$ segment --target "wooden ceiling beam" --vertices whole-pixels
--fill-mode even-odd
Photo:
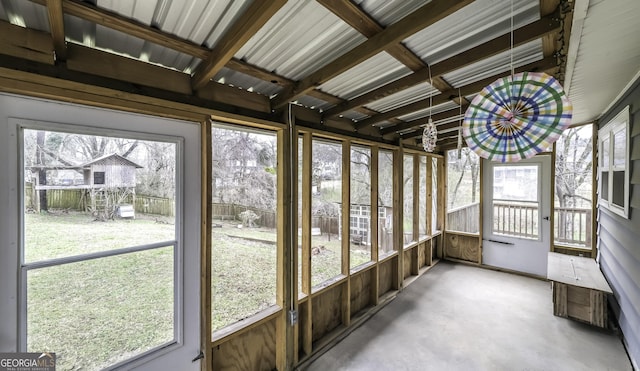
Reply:
[[[442,61],[431,66],[431,77],[437,77],[502,52],[510,48],[510,33],[507,33]],[[341,113],[380,99],[416,85],[420,83],[429,81],[429,69],[425,68],[412,74],[394,81],[342,104],[328,109],[325,113],[326,118],[336,116]],[[560,24],[556,13],[533,22],[514,31],[514,46],[518,46],[559,30]]]
[[[0,85],[0,91],[4,91],[37,96],[78,103],[92,102],[91,97],[86,101],[78,97],[83,94],[87,97],[108,91],[106,99],[125,102],[117,109],[125,109],[129,107],[126,102],[129,96],[137,102],[158,105],[157,112],[147,110],[146,114],[170,115],[172,110],[182,110],[186,108],[192,112],[226,113],[230,115],[241,115],[261,121],[268,120],[275,124],[274,117],[271,112],[269,98],[225,85],[213,83],[195,95],[188,95],[173,91],[140,85],[134,82],[124,81],[68,69],[66,63],[53,66],[9,56],[3,56],[0,60],[0,71],[4,71],[4,76],[10,79],[23,80],[28,78],[33,84],[35,90],[14,91],[6,90],[6,86]],[[51,87],[60,87],[75,86],[79,88],[70,101],[64,93],[57,96],[40,96],[41,88],[46,85],[46,81],[51,81]],[[78,54],[70,48],[69,59],[76,58]],[[150,64],[142,62],[132,61],[141,65],[137,68],[143,69]],[[186,75],[188,85],[190,76]],[[261,97],[262,103],[258,101]]]
[[[235,21],[213,48],[206,60],[199,64],[192,78],[192,85],[195,91],[207,85],[211,78],[231,60],[234,54],[284,5],[288,1],[284,0],[272,0],[268,1],[258,0],[254,0],[245,11],[240,18]]]
[[[44,32],[15,25],[13,25],[8,22],[0,20],[0,34],[4,36],[0,38],[0,52],[3,54],[47,64],[55,64],[53,52],[54,48],[52,38],[50,34]]]
[[[386,120],[392,117],[396,117],[408,114],[428,107],[429,103],[429,98],[425,99],[397,109],[383,113],[377,116],[373,116],[369,119],[361,121],[363,122],[370,120],[367,124],[371,124]],[[486,86],[492,83],[499,78],[510,75],[510,71],[503,72],[470,84],[460,87],[460,95],[464,96],[474,94],[479,92]],[[554,57],[549,57],[515,69],[516,72],[531,71],[547,71],[556,68]],[[432,100],[434,106],[458,97],[458,89],[452,89],[434,97]],[[413,127],[417,126],[413,121],[387,127],[381,130],[381,134],[384,135],[394,132],[404,131]]]
[[[67,52],[65,37],[64,18],[62,4],[62,0],[46,0],[47,11],[48,15],[49,24],[55,52],[55,60],[66,60]]]
[[[385,30],[379,23],[356,4],[349,0],[315,0],[318,2],[366,37],[370,38]],[[415,72],[428,66],[422,59],[400,42],[395,44],[391,44],[386,47],[385,51],[390,55],[408,68]],[[453,88],[441,77],[437,76],[432,82],[433,86],[440,91],[447,90]]]
[[[315,0],[319,3],[332,12],[348,24],[369,39],[385,29],[378,22],[366,13],[356,4],[348,0]],[[422,60],[410,50],[400,43],[388,45],[384,50],[400,62],[409,68],[414,71],[418,70],[426,66]]]
[[[107,10],[93,6],[88,3],[69,0],[63,0],[62,5],[64,13],[95,23],[164,47],[204,60],[210,55],[211,49],[174,35],[149,26]],[[252,65],[232,57],[225,66],[231,69],[281,86],[293,85],[294,81]],[[47,0],[29,0],[45,6]]]
[[[64,13],[95,23],[150,42],[159,45],[205,60],[211,51],[207,48],[169,33],[164,32],[143,23],[130,19],[111,11],[96,7],[88,3],[75,0],[64,0],[62,4]],[[34,2],[42,4],[43,0],[30,0]]]
[[[337,58],[329,64],[297,82],[294,86],[275,97],[272,101],[272,108],[277,109],[284,107],[288,102],[293,101],[306,94],[317,86],[342,73],[382,51],[392,44],[396,44],[408,37],[451,14],[474,1],[475,0],[433,0],[390,26],[348,52]]]

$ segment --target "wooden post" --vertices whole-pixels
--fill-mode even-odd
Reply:
[[[556,238],[555,231],[555,202],[554,198],[555,190],[556,164],[556,143],[554,142],[552,146],[551,161],[550,169],[551,173],[549,182],[550,184],[550,192],[549,199],[550,197],[549,214],[550,212],[549,218],[547,222],[550,224],[549,228],[550,238],[550,242],[549,251],[555,251],[555,242]],[[542,222],[544,223],[544,219]]]
[[[435,221],[433,219],[433,198],[438,196],[433,194],[433,157],[429,156],[427,159],[427,174],[426,178],[427,184],[427,196],[425,201],[427,204],[427,225],[424,227],[427,228],[427,234],[431,236],[431,240],[425,246],[425,265],[429,265],[433,264],[432,257],[433,259],[433,239],[435,238],[433,235],[433,226]],[[438,182],[438,186],[441,184]],[[438,202],[441,200],[437,200]]]
[[[413,194],[412,197],[413,217],[412,221],[413,227],[413,234],[412,238],[413,242],[419,241],[420,229],[420,180],[420,155],[412,154],[413,160],[412,190]],[[410,275],[418,275],[419,271],[418,262],[418,258],[419,246],[415,245],[411,250],[409,256],[411,257],[410,266]]]
[[[413,221],[412,219],[413,227],[413,234],[412,238],[414,242],[419,240],[420,214],[419,206],[419,202],[420,198],[419,193],[420,184],[419,183],[420,179],[419,175],[420,167],[420,156],[416,154],[413,154],[413,167],[412,182],[413,190],[412,188],[413,216]]]
[[[212,223],[212,208],[211,204],[212,196],[212,129],[211,120],[207,120],[201,123],[201,225],[201,238],[200,283],[201,287],[200,312],[201,333],[200,346],[204,357],[201,361],[201,371],[208,371],[212,369],[212,327],[211,318],[212,314],[211,281],[211,253],[212,235],[211,231]]]
[[[439,158],[437,162],[437,196],[438,209],[436,223],[436,228],[441,231],[445,230],[444,229],[444,221],[446,216],[445,212],[446,192],[446,168],[444,158]]]
[[[290,312],[297,312],[297,306],[293,299],[297,296],[297,290],[294,286],[295,280],[293,274],[298,262],[294,260],[297,255],[297,246],[293,246],[295,239],[292,235],[298,231],[292,228],[297,224],[293,219],[293,181],[296,177],[291,177],[293,170],[292,160],[296,157],[292,152],[295,147],[292,143],[293,139],[294,123],[290,122],[289,128],[277,130],[278,145],[277,150],[278,165],[277,210],[278,225],[277,230],[277,280],[276,301],[282,309],[276,327],[276,365],[279,370],[289,370],[293,368],[294,356],[294,326],[290,320]]]
[[[303,149],[302,160],[303,164],[302,177],[302,249],[301,253],[302,259],[302,292],[307,295],[307,303],[305,307],[305,327],[299,329],[302,331],[303,349],[306,355],[310,355],[312,351],[312,301],[311,292],[312,288],[311,283],[311,222],[311,190],[312,186],[311,182],[312,168],[312,134],[307,132],[303,134]]]
[[[589,220],[590,226],[590,231],[589,236],[591,243],[591,258],[597,258],[597,243],[593,243],[597,240],[597,227],[596,206],[598,198],[597,193],[597,181],[598,147],[598,129],[596,124],[592,123],[592,164],[592,173],[591,182],[592,186],[591,207],[591,219]]]
[[[433,184],[432,180],[433,172],[433,161],[434,157],[428,155],[427,159],[426,170],[426,195],[425,199],[427,212],[426,225],[425,227],[428,235],[433,235],[433,227],[436,221],[433,221],[433,212],[432,208],[433,202]],[[434,196],[437,197],[437,195]]]
[[[479,192],[479,212],[478,219],[479,217],[478,230],[479,235],[478,238],[478,263],[482,265],[483,235],[483,228],[484,220],[483,222],[484,208],[484,196],[483,198],[484,190],[484,161],[481,157],[479,160],[479,183],[480,187]],[[489,207],[493,207],[490,204]]]
[[[350,172],[350,166],[351,160],[350,156],[351,144],[349,140],[344,140],[342,143],[342,207],[342,238],[341,242],[342,252],[342,266],[341,271],[347,278],[343,286],[342,301],[342,321],[345,326],[350,326],[350,267]]]
[[[394,150],[394,197],[394,205],[393,226],[395,241],[395,249],[398,253],[395,266],[393,268],[393,275],[394,281],[391,286],[397,290],[401,290],[403,286],[404,273],[403,272],[404,251],[403,210],[403,169],[404,149],[401,141],[399,149]]]
[[[379,150],[378,146],[372,146],[370,154],[371,155],[370,190],[371,209],[370,212],[371,219],[370,220],[371,226],[370,230],[371,250],[371,260],[376,264],[371,272],[370,285],[371,290],[370,295],[370,301],[372,305],[377,305],[379,296],[379,269],[378,265],[379,253],[379,243],[378,239],[379,235],[379,213],[378,192]]]

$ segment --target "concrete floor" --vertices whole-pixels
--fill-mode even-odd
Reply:
[[[448,262],[441,262],[409,286],[395,299],[342,341],[311,363],[306,370],[491,370],[633,370],[620,338],[611,333],[588,325],[553,316],[550,283],[531,278]]]

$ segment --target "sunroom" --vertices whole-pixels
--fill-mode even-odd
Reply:
[[[634,211],[640,207],[640,124],[636,118],[640,97],[639,2],[632,0],[273,0],[157,0],[126,2],[103,0],[0,0],[0,269],[0,361],[33,356],[50,359],[58,369],[243,370],[352,369],[354,365],[323,363],[323,354],[353,352],[339,345],[407,299],[431,300],[436,293],[422,288],[445,284],[432,278],[454,267],[493,274],[527,291],[519,282],[543,283],[545,299],[536,304],[547,322],[576,324],[583,331],[606,337],[617,353],[590,354],[612,369],[638,369],[640,362],[640,220]],[[481,145],[494,139],[474,137],[469,127],[473,113],[497,83],[541,79],[522,91],[540,86],[567,101],[552,133],[542,133],[533,126],[522,132],[537,148],[517,159],[506,147]],[[485,363],[459,363],[461,369],[546,368],[556,355],[521,360],[515,351],[508,366],[487,349]],[[553,275],[556,260],[569,265],[576,288],[586,281],[579,264],[588,264],[605,288],[582,292]],[[414,352],[400,367],[423,370],[427,361]],[[544,107],[533,114],[541,120],[554,115]],[[435,369],[456,368],[454,363],[431,363]],[[442,301],[453,307],[458,299],[453,295]],[[423,326],[414,317],[408,324]]]

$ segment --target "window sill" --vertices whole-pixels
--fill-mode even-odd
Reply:
[[[213,332],[212,339],[212,345],[214,347],[223,343],[232,335],[238,335],[258,326],[275,318],[276,318],[282,309],[279,305],[274,305],[253,315],[243,319],[235,323],[222,328],[222,329]]]

